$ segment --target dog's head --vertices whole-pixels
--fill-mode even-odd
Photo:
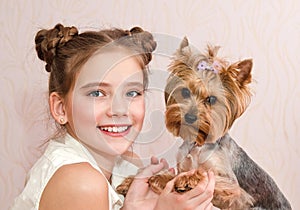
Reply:
[[[250,101],[251,94],[248,85],[251,81],[252,60],[250,59],[240,61],[230,64],[226,60],[216,57],[219,47],[208,46],[207,53],[204,54],[196,52],[189,45],[187,38],[184,38],[171,63],[168,69],[170,73],[165,89],[166,117],[166,127],[174,136],[179,136],[184,140],[188,140],[196,143],[202,145],[207,142],[212,144],[221,137],[229,130],[233,123],[246,109]]]

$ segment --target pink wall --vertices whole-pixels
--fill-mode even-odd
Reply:
[[[133,146],[134,150],[147,160],[153,154],[167,157],[173,164],[175,150],[178,145],[166,131],[163,126],[163,104],[162,91],[166,74],[165,70],[169,57],[183,36],[187,36],[194,45],[202,49],[208,42],[222,46],[220,54],[233,61],[251,57],[254,61],[253,75],[256,81],[253,86],[255,93],[251,104],[247,111],[236,123],[230,133],[244,149],[273,177],[292,204],[293,209],[300,209],[300,201],[297,197],[300,193],[299,142],[300,115],[297,109],[300,105],[300,74],[299,67],[300,31],[300,2],[295,0],[285,1],[169,1],[94,1],[73,1],[69,0],[49,1],[28,0],[30,1],[1,0],[0,7],[0,68],[1,74],[0,93],[0,162],[1,166],[0,181],[0,202],[6,210],[13,199],[22,189],[26,173],[42,151],[44,146],[40,146],[51,133],[53,127],[47,109],[47,74],[42,63],[37,59],[34,49],[34,35],[42,27],[53,27],[58,21],[66,25],[75,25],[81,30],[114,26],[128,28],[137,25],[155,33],[160,40],[159,45],[164,55],[156,54],[152,64],[153,72],[151,86],[153,95],[158,99],[154,100],[149,96],[147,116],[142,138]]]

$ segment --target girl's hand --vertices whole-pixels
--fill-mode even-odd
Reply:
[[[149,188],[148,181],[149,177],[150,177],[155,174],[162,170],[167,169],[169,167],[167,162],[164,158],[159,161],[156,157],[152,157],[151,160],[151,165],[147,167],[139,173],[137,175],[131,185],[126,196],[122,210],[128,209],[129,210],[141,209],[146,210],[153,210],[157,202],[159,195],[155,193]]]
[[[205,179],[201,182],[193,189],[189,191],[182,194],[172,191],[176,178],[170,181],[159,197],[156,205],[154,210],[168,210],[166,209],[177,210],[189,209],[198,210],[211,210],[213,207],[211,201],[213,197],[214,188],[215,184],[215,180],[213,172],[209,172],[205,174],[204,173]],[[181,175],[188,173],[193,173],[191,172],[186,172]]]

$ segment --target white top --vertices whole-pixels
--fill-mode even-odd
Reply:
[[[44,153],[34,165],[31,169],[27,177],[26,185],[23,191],[15,200],[12,207],[9,209],[14,210],[38,210],[41,196],[48,182],[55,172],[62,166],[69,164],[84,162],[88,163],[97,170],[102,173],[95,160],[85,147],[84,147],[77,141],[68,134],[65,137],[57,140],[51,140]],[[109,210],[116,210],[120,208],[123,204],[122,200],[109,183],[107,181],[109,192]]]

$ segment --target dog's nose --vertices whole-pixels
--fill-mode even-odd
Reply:
[[[197,119],[197,116],[193,114],[187,113],[187,115],[186,113],[184,117],[186,122],[190,124],[194,123]]]

